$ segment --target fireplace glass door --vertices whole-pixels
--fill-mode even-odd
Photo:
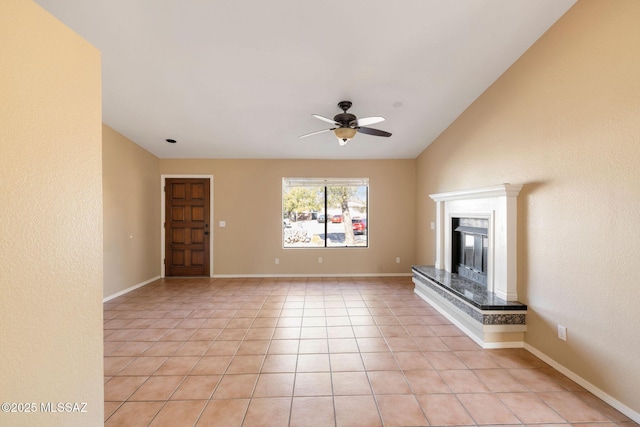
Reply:
[[[453,264],[457,274],[468,279],[485,286],[487,282],[487,273],[489,245],[488,234],[488,220],[471,218],[454,218],[453,227],[453,243],[452,248]]]

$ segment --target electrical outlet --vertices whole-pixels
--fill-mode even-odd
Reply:
[[[323,261],[322,257],[318,257],[318,263],[320,263],[320,265]]]
[[[435,223],[433,222],[431,222],[430,225],[431,230],[435,230]]]
[[[400,257],[396,257],[396,263],[398,263],[399,265],[400,261]]]
[[[558,333],[558,338],[564,341],[568,340],[567,339],[567,331],[566,327],[562,325],[558,325],[557,327]]]
[[[279,262],[279,258],[275,258],[275,264],[278,265],[280,261]]]

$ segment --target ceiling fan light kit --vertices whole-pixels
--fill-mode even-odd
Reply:
[[[349,140],[353,138],[357,132],[377,136],[388,137],[392,135],[388,132],[362,126],[381,122],[385,120],[383,117],[368,117],[360,119],[347,111],[353,104],[349,101],[341,101],[337,106],[344,111],[336,115],[333,120],[316,114],[311,115],[321,120],[333,124],[337,127],[314,132],[300,136],[302,138],[329,131],[333,131],[338,140],[340,146],[345,146]]]
[[[356,133],[356,129],[348,127],[342,127],[334,129],[334,133],[339,141],[340,145],[346,145],[347,142],[354,137]]]

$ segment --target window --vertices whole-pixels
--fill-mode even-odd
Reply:
[[[364,247],[368,247],[368,178],[283,178],[282,202],[283,210],[283,247],[289,248]]]

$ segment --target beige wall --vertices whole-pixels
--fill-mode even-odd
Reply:
[[[103,190],[104,212],[104,296],[108,297],[152,279],[160,276],[160,190],[159,159],[108,126],[103,125]]]
[[[410,273],[410,265],[414,262],[415,242],[415,160],[357,161],[285,160],[171,160],[160,159],[160,174],[209,174],[214,176],[214,208],[212,229],[214,242],[214,275],[252,275],[393,274]],[[369,198],[369,248],[311,249],[282,249],[282,177],[368,177],[370,181]],[[220,220],[226,221],[226,228],[217,227]],[[402,263],[396,264],[395,257],[400,257]],[[280,258],[280,265],[275,265],[275,258]],[[324,263],[317,263],[320,255]]]
[[[0,413],[0,426],[101,426],[103,419],[102,319],[102,238],[100,53],[32,2],[24,0],[3,0],[0,5],[0,140],[2,147],[0,158],[0,235],[0,402],[35,402],[38,413]],[[39,402],[86,402],[86,413],[42,413]]]
[[[513,66],[465,112],[417,160],[417,262],[427,264],[434,262],[435,236],[428,223],[435,220],[435,204],[428,198],[428,194],[511,182],[525,185],[518,201],[518,239],[519,293],[521,301],[529,305],[527,344],[540,351],[637,412],[640,408],[640,287],[640,266],[638,259],[640,228],[640,63],[638,55],[640,51],[640,2],[635,0],[617,1],[581,0]],[[568,327],[568,342],[557,340],[556,324]]]
[[[103,417],[102,339],[103,249],[105,296],[159,275],[159,214],[159,174],[214,174],[214,275],[357,274],[407,273],[412,263],[433,263],[435,236],[428,223],[435,220],[435,207],[427,194],[508,182],[526,184],[519,199],[519,295],[531,307],[526,342],[636,411],[640,411],[639,310],[637,255],[640,226],[640,120],[639,1],[581,1],[415,161],[158,160],[105,125],[104,165],[101,156],[99,53],[29,0],[0,1],[0,139],[4,151],[0,159],[0,194],[9,202],[0,205],[1,312],[0,341],[4,350],[0,359],[0,401],[35,402],[88,402],[87,414],[0,414],[0,425],[100,425]],[[370,177],[370,247],[366,249],[282,249],[280,221],[282,176]],[[558,322],[568,327],[568,342],[555,339]],[[101,171],[104,166],[104,243]],[[227,228],[216,227],[218,220],[226,220]]]

